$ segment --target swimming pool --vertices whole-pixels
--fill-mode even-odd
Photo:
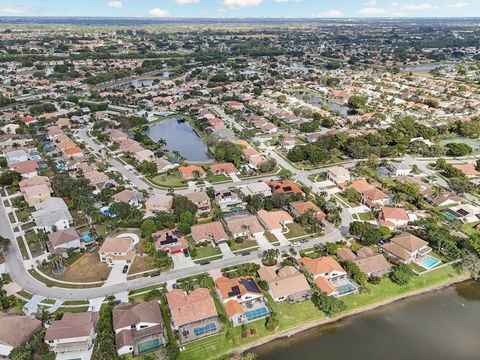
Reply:
[[[206,333],[212,332],[216,330],[216,326],[214,323],[210,323],[203,327],[196,328],[194,329],[194,333],[196,336],[200,336]]]
[[[423,260],[419,262],[419,266],[420,265],[426,269],[429,269],[435,266],[439,263],[440,263],[440,260],[432,256],[428,255]]]
[[[336,292],[337,290],[338,295],[342,295],[350,293],[354,291],[355,289],[355,287],[351,284],[344,284],[336,287]]]
[[[258,319],[266,316],[267,314],[268,316],[268,310],[265,308],[260,308],[258,309],[246,312],[247,319],[250,321]]]

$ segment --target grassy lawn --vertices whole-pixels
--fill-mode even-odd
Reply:
[[[266,233],[265,231],[265,236],[271,244],[275,245],[279,245],[280,244],[279,241],[275,235],[267,231]]]
[[[233,240],[228,243],[230,248],[233,252],[239,251],[253,247],[258,247],[258,246],[257,242],[253,239],[245,239],[240,243],[238,243],[234,240]]]
[[[36,234],[33,232],[26,234],[25,235],[26,240],[31,252],[34,257],[41,255],[43,253],[41,244],[37,239]]]
[[[60,314],[67,312],[76,313],[87,312],[89,307],[90,306],[83,306],[79,307],[62,307],[58,309],[58,310],[54,312],[55,315]]]
[[[478,230],[474,227],[480,223],[480,222],[474,222],[472,223],[462,224],[462,228],[463,232],[464,232],[468,235],[472,235],[478,233]]]
[[[60,276],[55,276],[53,273],[48,275],[59,279],[63,281],[76,282],[88,282],[105,281],[108,277],[111,270],[108,266],[100,261],[98,254],[84,254],[76,261],[72,264],[66,267],[65,272]]]
[[[29,208],[22,210],[18,212],[17,213],[17,217],[20,222],[25,222],[30,216],[34,209],[35,208]]]
[[[28,271],[30,275],[39,281],[47,285],[47,287],[51,287],[53,286],[62,288],[81,289],[96,287],[98,287],[102,285],[102,284],[79,285],[67,284],[65,284],[50,280],[46,278],[36,271],[36,270],[32,269]]]
[[[17,237],[16,240],[19,246],[20,251],[22,255],[23,259],[28,259],[28,253],[23,240],[22,237]]]
[[[279,326],[272,332],[268,332],[265,328],[263,319],[246,325],[248,329],[256,329],[256,334],[246,339],[241,338],[241,327],[234,328],[228,327],[233,338],[229,342],[223,333],[184,345],[186,350],[180,354],[179,360],[193,360],[216,359],[238,347],[255,341],[263,337],[306,324],[323,318],[323,313],[317,310],[311,301],[306,301],[296,304],[281,303],[277,304],[267,295],[272,310],[278,314]],[[452,267],[446,267],[421,276],[416,276],[405,286],[394,285],[389,279],[384,278],[378,286],[371,286],[370,292],[357,294],[341,298],[347,305],[347,311],[353,310],[404,295],[417,290],[431,286],[438,286],[449,282],[454,278],[461,277],[460,273]]]
[[[12,224],[16,222],[14,216],[13,212],[9,212],[11,213],[8,213],[8,215],[10,223],[12,223]]]
[[[296,237],[305,236],[309,235],[309,234],[305,228],[300,224],[296,223],[291,223],[293,224],[288,224],[287,227],[290,231],[284,234],[287,239],[296,238]]]
[[[95,225],[95,228],[99,236],[105,237],[108,233],[109,231],[106,225],[100,224],[99,225]]]
[[[221,251],[219,247],[214,247],[214,246],[210,244],[206,246],[199,246],[195,247],[196,251],[196,256],[192,256],[192,259],[197,260],[208,257],[216,256],[217,255],[221,255]]]
[[[156,185],[167,188],[179,188],[186,187],[186,185],[180,174],[178,170],[174,169],[165,173],[160,174],[150,177],[149,180]]]
[[[375,220],[375,218],[372,212],[364,212],[366,213],[361,213],[357,214],[360,220],[368,221]]]
[[[211,174],[207,176],[206,181],[207,181],[214,184],[217,183],[227,182],[231,182],[232,181],[230,177],[225,175],[217,175]]]
[[[130,267],[129,273],[127,274],[131,275],[155,269],[155,267],[153,264],[153,257],[149,256],[139,256],[137,255],[133,263]]]

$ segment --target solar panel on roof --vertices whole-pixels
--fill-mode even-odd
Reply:
[[[460,214],[460,215],[465,216],[469,214],[469,212],[463,209],[460,209],[456,211]]]
[[[257,285],[253,279],[243,279],[239,281],[241,282],[240,283],[245,286],[246,290],[250,292],[255,292],[259,293],[261,292]]]
[[[240,290],[238,286],[234,286],[230,289],[232,290],[227,294],[231,297],[232,296],[236,296],[240,294]]]

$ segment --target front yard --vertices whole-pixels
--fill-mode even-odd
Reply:
[[[233,252],[241,251],[247,249],[255,247],[259,247],[255,239],[253,239],[247,238],[249,239],[241,238],[244,239],[240,242],[237,242],[237,240],[229,240],[228,244],[230,248]]]
[[[155,175],[149,178],[152,183],[159,186],[167,188],[181,188],[186,187],[186,185],[180,174],[178,170],[174,169],[164,173]]]
[[[295,223],[288,224],[287,227],[289,230],[288,232],[284,234],[287,239],[291,239],[295,238],[309,235],[309,233],[306,228],[301,225],[302,224],[297,223],[293,222]]]
[[[74,282],[90,282],[105,281],[109,276],[111,269],[106,264],[101,262],[98,254],[85,254],[81,256],[74,262],[70,265],[65,264],[65,272],[61,275],[58,276],[54,274],[50,266],[46,269],[42,268],[41,270],[51,277],[53,277],[63,281]]]
[[[155,269],[155,267],[153,263],[153,257],[145,255],[143,256],[137,255],[133,263],[130,267],[128,274],[128,275],[132,275],[143,272]]]

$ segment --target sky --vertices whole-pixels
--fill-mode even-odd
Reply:
[[[192,18],[265,17],[310,18],[375,17],[480,17],[480,0],[325,0],[79,0],[0,0],[0,16],[67,16],[124,17],[179,18]]]

